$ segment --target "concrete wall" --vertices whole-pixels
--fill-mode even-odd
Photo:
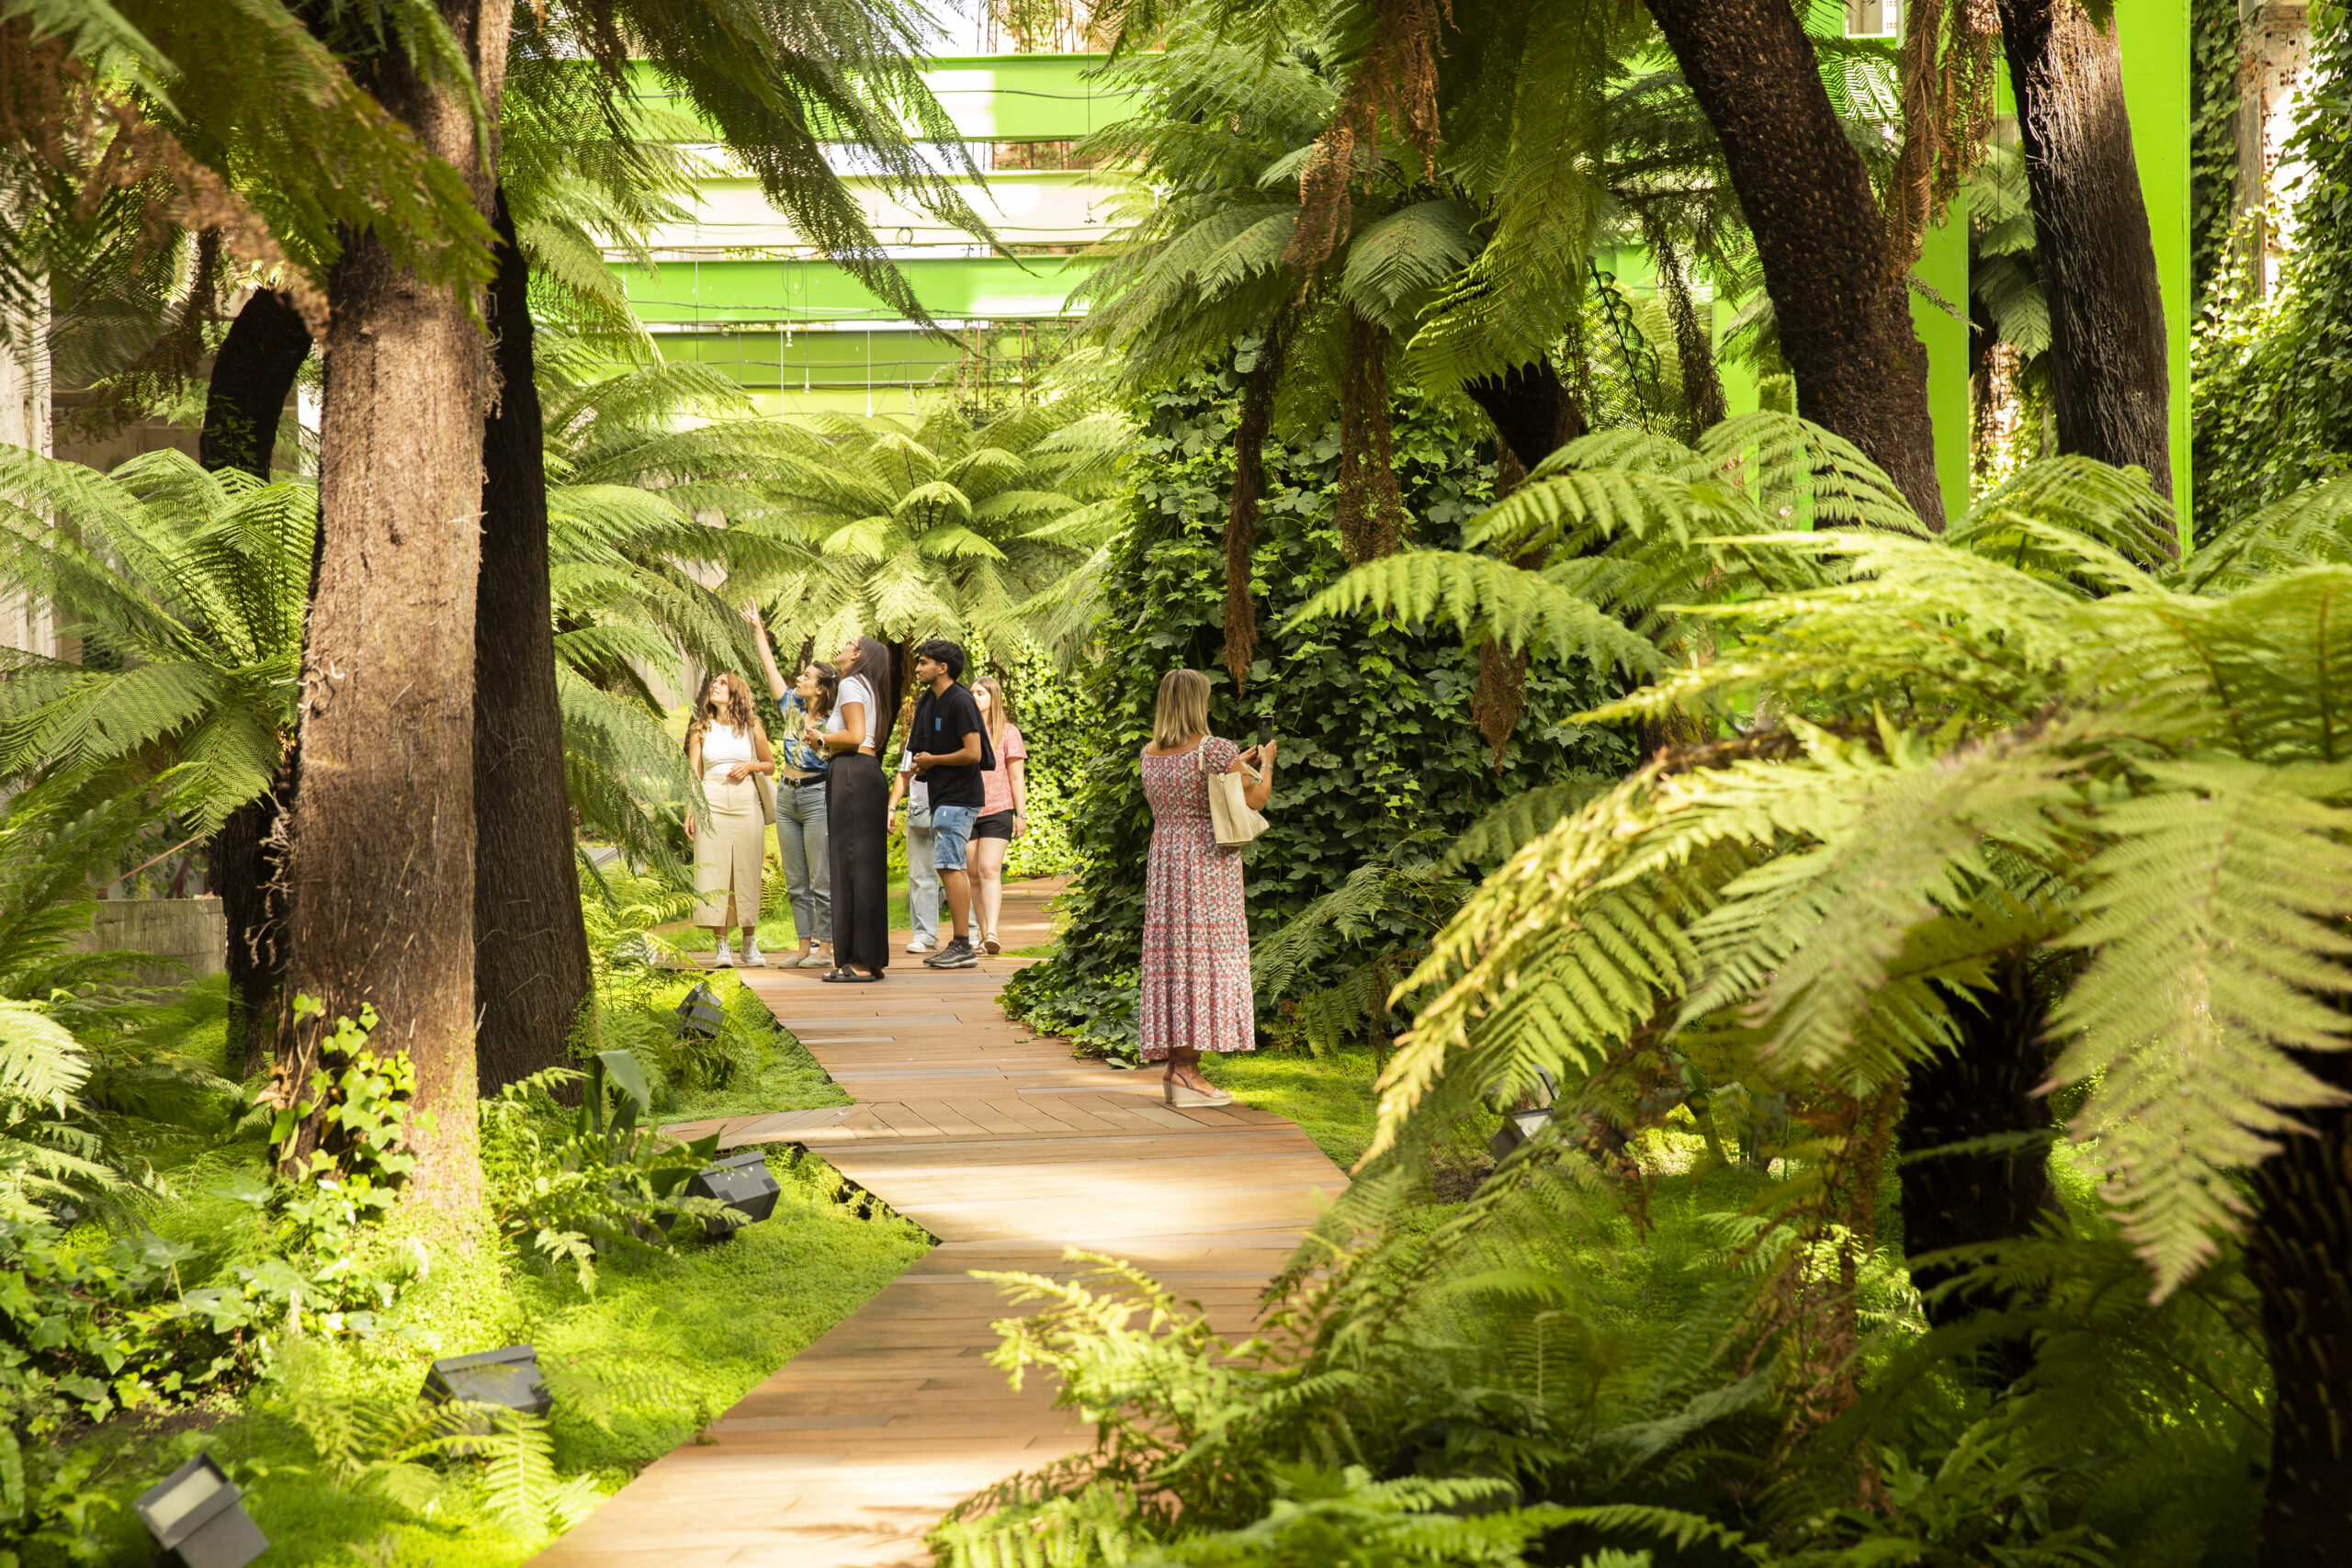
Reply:
[[[75,944],[84,952],[128,950],[180,961],[185,971],[160,965],[141,974],[153,983],[165,983],[219,973],[225,967],[225,916],[219,897],[99,900],[92,927]]]

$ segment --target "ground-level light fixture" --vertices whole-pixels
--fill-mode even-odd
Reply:
[[[1499,1163],[1514,1150],[1535,1135],[1553,1116],[1553,1105],[1558,1095],[1558,1086],[1548,1071],[1539,1067],[1534,1070],[1541,1086],[1543,1103],[1506,1111],[1503,1122],[1488,1145],[1489,1154]]]
[[[243,1509],[241,1491],[208,1456],[198,1455],[136,1499],[133,1507],[163,1551],[164,1568],[243,1568],[268,1548],[268,1540]]]
[[[686,1195],[714,1199],[746,1216],[740,1222],[715,1216],[706,1219],[707,1233],[714,1239],[725,1239],[744,1224],[766,1220],[772,1215],[781,1191],[780,1185],[766,1168],[764,1151],[755,1148],[721,1158],[695,1176],[685,1188]]]
[[[1488,1147],[1490,1155],[1498,1162],[1536,1134],[1551,1118],[1550,1107],[1508,1112],[1501,1126],[1490,1141]]]
[[[725,1018],[724,1006],[707,983],[698,982],[686,995],[674,1010],[682,1032],[715,1039],[724,1023]]]
[[[492,1350],[434,1360],[423,1393],[432,1401],[503,1406],[536,1416],[545,1416],[552,1410],[553,1397],[540,1379],[533,1346],[514,1345]]]

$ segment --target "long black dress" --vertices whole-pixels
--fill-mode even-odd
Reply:
[[[853,965],[879,973],[888,965],[888,794],[877,756],[860,750],[835,754],[828,770],[827,799],[834,963],[838,965]],[[868,715],[869,730],[881,715]],[[887,742],[887,731],[876,741]]]

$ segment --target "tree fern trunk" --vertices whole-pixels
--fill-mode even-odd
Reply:
[[[1869,177],[1822,85],[1817,55],[1789,0],[1649,0],[1652,11],[1723,147],[1732,182],[1757,243],[1779,323],[1781,348],[1796,377],[1799,412],[1848,438],[1889,473],[1923,520],[1939,531],[1945,522],[1927,397],[1927,355],[1911,323],[1902,269],[1890,253],[1885,222]]]
[[[2034,1091],[2047,1075],[2048,1056],[2042,1039],[2049,999],[2035,984],[2024,953],[2007,954],[1996,970],[1996,988],[1951,998],[1962,1037],[1957,1049],[1917,1064],[1909,1070],[1896,1144],[1905,1157],[1898,1175],[1907,1258],[2024,1237],[2054,1201],[2044,1144],[1997,1151],[1916,1157],[1928,1151],[1963,1142],[2035,1133],[2052,1126],[2051,1109]],[[1984,1382],[2003,1387],[2031,1368],[2030,1341],[2002,1340],[1986,1347],[1978,1360]],[[1928,1319],[1938,1327],[1961,1322],[1981,1311],[2018,1305],[2014,1302],[1956,1293],[1928,1303]],[[1912,1266],[1913,1281],[1925,1293],[1967,1271],[1966,1265]]]
[[[199,462],[208,469],[237,468],[266,480],[285,405],[311,346],[309,330],[285,294],[267,289],[256,291],[241,309],[214,357],[198,449]]]
[[[2298,1113],[2308,1134],[2289,1136],[2281,1152],[2256,1168],[2252,1179],[2257,1208],[2246,1251],[2249,1274],[2259,1292],[2273,1382],[2271,1461],[2258,1554],[2263,1568],[2311,1568],[2352,1561],[2352,1110],[2333,1106]],[[2340,1091],[2352,1091],[2352,1067],[2336,1055],[2305,1055],[2301,1064]]]
[[[1287,309],[1278,314],[1262,337],[1242,390],[1235,438],[1235,467],[1226,536],[1226,586],[1224,603],[1224,663],[1238,690],[1247,685],[1257,643],[1256,609],[1251,586],[1260,495],[1263,475],[1263,455],[1295,313]]]
[[[266,1067],[272,1052],[287,952],[277,925],[284,916],[277,888],[277,826],[292,796],[296,758],[289,755],[271,792],[233,811],[211,841],[209,855],[211,888],[222,900],[230,989],[229,1038],[247,1077]],[[283,411],[311,345],[308,328],[284,294],[260,289],[240,310],[214,357],[198,449],[199,460],[207,469],[234,468],[266,479]]]
[[[1589,433],[1587,417],[1555,367],[1546,360],[1511,367],[1499,375],[1473,378],[1463,389],[1488,414],[1503,442],[1523,469],[1532,469],[1558,447]]]
[[[566,1061],[569,1033],[591,990],[589,958],[581,912],[553,643],[542,414],[534,379],[534,333],[527,300],[528,274],[501,189],[494,212],[501,267],[489,301],[499,388],[497,408],[484,427],[481,558],[476,595],[473,739],[475,1009],[478,1025],[477,1073],[482,1093]]]
[[[2060,450],[2145,469],[2158,492],[2171,495],[2169,384],[2164,304],[2132,142],[2114,27],[2100,28],[2075,0],[1999,0],[2003,43],[2018,107],[2018,121],[2037,234],[2036,259],[2050,303],[2051,382]]]
[[[288,855],[292,949],[288,990],[318,999],[325,1017],[299,1021],[278,1066],[280,1096],[301,1091],[331,1021],[372,1003],[380,1018],[376,1048],[406,1052],[416,1069],[411,1201],[447,1213],[470,1212],[481,1197],[475,1103],[472,728],[476,581],[481,554],[481,450],[491,390],[489,350],[463,297],[401,267],[375,237],[352,235],[334,272],[321,479],[325,546],[303,665],[300,729],[304,756]],[[372,91],[429,151],[466,175],[485,214],[492,200],[493,150],[476,141],[474,114],[461,94],[426,82],[397,54],[374,62]],[[443,0],[495,124],[511,10],[509,0]]]

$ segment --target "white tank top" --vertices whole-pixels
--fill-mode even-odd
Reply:
[[[715,765],[758,761],[755,746],[751,733],[714,721],[705,731],[702,743],[702,766],[707,771]]]

